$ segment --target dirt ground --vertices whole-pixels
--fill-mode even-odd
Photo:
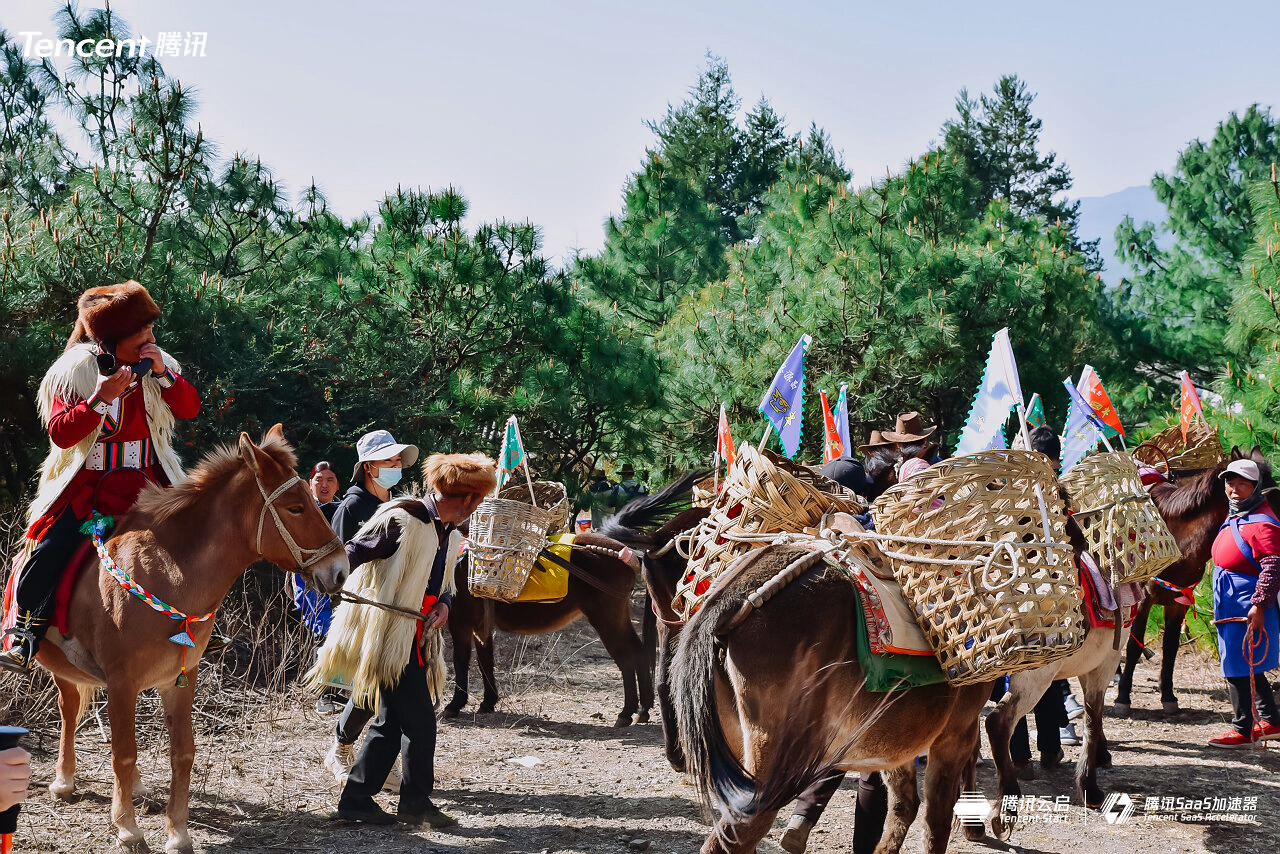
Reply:
[[[333,717],[321,717],[301,692],[287,698],[244,692],[225,715],[199,714],[191,817],[198,852],[566,852],[696,852],[707,834],[691,786],[663,760],[658,722],[617,730],[610,725],[622,704],[619,674],[589,627],[580,621],[563,632],[535,639],[498,635],[499,682],[504,696],[497,713],[440,723],[436,801],[459,818],[459,827],[443,832],[359,827],[328,820],[339,792],[320,764],[330,742]],[[1131,796],[1137,814],[1113,824],[1073,803],[1065,813],[1042,812],[1016,831],[1009,845],[952,838],[952,851],[1078,852],[1081,845],[1140,854],[1217,851],[1239,854],[1280,849],[1280,749],[1221,752],[1204,744],[1226,727],[1229,704],[1215,661],[1184,651],[1177,679],[1184,711],[1169,718],[1159,711],[1156,662],[1139,667],[1131,720],[1107,716],[1115,768],[1099,772],[1102,788]],[[109,747],[95,717],[88,717],[79,732],[79,801],[64,805],[47,793],[57,741],[52,729],[36,732],[30,740],[37,753],[33,797],[23,809],[17,834],[19,851],[85,852],[111,849]],[[848,780],[810,839],[810,852],[849,852],[852,838],[853,780]],[[1182,818],[1171,809],[1144,816],[1148,797],[1199,799],[1219,797],[1242,822]],[[167,783],[167,753],[153,723],[144,731],[142,765],[145,779],[162,793]],[[1040,806],[1072,791],[1072,767],[1065,766],[1023,784],[1024,796],[1041,796]],[[139,819],[154,850],[164,849],[164,815],[155,810]],[[990,761],[980,768],[980,783],[988,796],[996,790]],[[760,851],[777,852],[784,815]],[[921,833],[918,820],[904,850],[920,851]],[[144,697],[142,713],[154,715],[155,700]],[[480,680],[472,673],[473,697]]]

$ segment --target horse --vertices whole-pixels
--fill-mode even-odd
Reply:
[[[809,548],[775,544],[745,554],[723,575],[706,601],[681,632],[671,669],[681,754],[705,804],[713,804],[721,816],[701,849],[704,854],[751,852],[769,830],[779,809],[833,771],[883,771],[893,798],[878,852],[897,852],[921,805],[916,784],[916,757],[928,753],[925,781],[925,851],[935,854],[945,851],[961,787],[975,789],[979,715],[991,689],[990,682],[963,686],[937,684],[880,694],[866,691],[856,649],[857,592],[846,576]],[[750,606],[746,597],[782,574],[794,579],[760,607]],[[967,838],[981,839],[982,828],[965,826]]]
[[[1150,487],[1149,493],[1179,546],[1183,557],[1146,584],[1146,596],[1131,628],[1124,663],[1113,707],[1117,715],[1126,716],[1131,713],[1131,694],[1134,672],[1146,647],[1142,644],[1151,606],[1159,603],[1164,609],[1164,621],[1160,683],[1162,710],[1167,714],[1178,713],[1179,707],[1173,684],[1173,674],[1181,638],[1183,621],[1211,555],[1212,544],[1228,513],[1228,503],[1221,475],[1229,461],[1248,458],[1258,463],[1262,478],[1261,489],[1274,488],[1275,484],[1269,463],[1257,445],[1249,453],[1233,446],[1229,458],[1214,468]],[[1272,508],[1280,514],[1280,495],[1273,491],[1267,496]]]
[[[485,690],[478,711],[485,714],[494,711],[499,698],[495,675],[493,636],[495,628],[512,634],[541,635],[561,628],[584,615],[621,671],[624,690],[624,705],[613,725],[618,728],[649,721],[654,698],[652,668],[644,643],[636,633],[631,620],[631,593],[636,579],[636,566],[619,558],[625,544],[602,534],[579,534],[574,540],[569,560],[571,566],[565,598],[551,603],[503,603],[471,596],[467,584],[467,561],[460,561],[456,569],[457,591],[447,620],[452,641],[456,689],[443,714],[455,719],[468,702],[468,675],[473,640]],[[665,512],[663,505],[646,499],[630,502],[623,510],[636,506],[628,516],[642,525],[650,524]]]
[[[296,471],[296,456],[277,423],[257,446],[242,432],[236,445],[222,446],[205,457],[183,481],[169,488],[148,484],[129,513],[120,517],[104,546],[117,567],[131,578],[139,594],[106,572],[85,572],[72,582],[67,635],[51,631],[36,660],[52,673],[58,690],[61,736],[52,794],[66,800],[75,792],[75,731],[96,687],[106,686],[114,778],[112,816],[121,848],[137,851],[149,850],[135,819],[133,795],[141,785],[138,769],[135,719],[138,694],[147,688],[157,688],[163,703],[170,744],[170,791],[167,805],[167,853],[185,854],[194,850],[188,831],[188,802],[194,751],[192,707],[199,661],[212,632],[212,620],[193,615],[212,615],[234,583],[254,561],[265,560],[299,571],[322,592],[338,591],[349,572],[347,555]],[[184,610],[175,618],[141,598],[146,595]],[[170,641],[176,626],[191,646]]]

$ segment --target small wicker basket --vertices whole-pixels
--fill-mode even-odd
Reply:
[[[833,512],[857,512],[860,508],[855,496],[839,485],[768,451],[761,452],[744,442],[709,515],[694,532],[687,572],[678,584],[672,608],[686,620],[694,614],[709,591],[713,582],[733,560],[750,550],[766,545],[780,532],[798,532],[819,522],[825,514]]]
[[[468,587],[474,596],[506,602],[513,601],[519,596],[546,541],[546,533],[553,521],[550,512],[525,502],[496,498],[486,498],[470,518]]]
[[[569,531],[570,505],[564,485],[553,481],[533,481],[534,504],[551,515],[550,525],[546,533],[550,535]],[[507,486],[496,495],[500,499],[529,503],[530,492],[527,481]]]
[[[1132,452],[1132,456],[1139,464],[1149,466],[1173,474],[1213,469],[1225,458],[1218,428],[1196,420],[1189,425],[1187,436],[1184,442],[1180,424],[1176,424],[1137,446]]]
[[[1028,451],[992,450],[946,460],[882,495],[872,506],[878,547],[889,561],[922,630],[932,645],[949,682],[958,685],[982,682],[1064,658],[1083,644],[1085,629],[1082,596],[1072,549],[1066,535],[1066,511],[1057,490],[1055,475],[1044,455]],[[1046,538],[1036,486],[1043,496],[1050,527]]]
[[[1182,556],[1177,543],[1142,484],[1136,463],[1129,454],[1122,452],[1087,455],[1060,480],[1069,496],[1068,506],[1089,544],[1089,551],[1104,572],[1110,573],[1114,582],[1142,582],[1158,574]]]

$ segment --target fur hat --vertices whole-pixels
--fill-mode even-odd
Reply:
[[[87,339],[97,342],[117,342],[138,332],[159,318],[161,311],[144,286],[132,280],[120,284],[89,289],[80,296],[77,306],[78,316],[66,349]]]
[[[482,453],[470,454],[434,454],[428,457],[423,465],[425,480],[430,489],[443,495],[477,494],[484,495],[492,492],[497,483],[496,462]]]

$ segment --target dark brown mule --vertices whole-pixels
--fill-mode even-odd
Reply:
[[[793,546],[767,546],[740,559],[681,633],[672,673],[682,751],[688,771],[720,817],[702,852],[751,852],[769,830],[779,809],[830,771],[884,771],[892,799],[879,853],[898,852],[921,804],[916,785],[916,756],[929,754],[925,780],[925,850],[931,854],[945,852],[961,787],[973,789],[980,709],[990,694],[990,683],[959,687],[942,684],[883,694],[866,691],[855,645],[856,594],[850,581],[809,549]],[[800,574],[760,609],[742,609],[747,596],[787,568]],[[981,837],[980,828],[966,828],[966,836]]]
[[[296,456],[276,424],[258,447],[242,432],[237,446],[224,447],[208,455],[181,484],[168,489],[146,486],[133,510],[110,532],[107,547],[118,566],[154,596],[194,617],[216,610],[235,580],[255,561],[263,559],[301,571],[323,592],[338,590],[349,571],[346,555],[296,470]],[[212,631],[212,621],[190,624],[195,646],[186,653],[187,680],[181,688],[175,684],[180,672],[181,648],[169,640],[180,624],[131,595],[107,573],[87,571],[75,582],[70,605],[69,634],[42,645],[37,660],[52,672],[58,689],[62,728],[56,776],[50,791],[64,799],[74,792],[76,724],[95,687],[106,686],[114,778],[112,817],[122,847],[147,851],[144,835],[136,824],[132,798],[139,783],[135,721],[137,697],[144,689],[157,688],[163,702],[170,743],[171,780],[167,812],[167,852],[193,851],[187,828],[190,777],[194,755],[192,708],[198,664]]]
[[[1275,487],[1269,464],[1257,445],[1250,453],[1233,447],[1229,458],[1214,469],[1184,476],[1173,482],[1153,485],[1149,491],[1158,509],[1182,551],[1182,558],[1157,577],[1163,581],[1190,594],[1202,578],[1211,555],[1212,544],[1229,510],[1223,483],[1219,476],[1229,461],[1247,458],[1257,463],[1263,476],[1262,488]],[[1188,605],[1175,601],[1181,595],[1151,580],[1146,585],[1147,595],[1131,628],[1125,660],[1114,704],[1116,714],[1130,714],[1133,676],[1144,647],[1139,640],[1144,638],[1151,605],[1163,605],[1164,620],[1160,682],[1162,709],[1167,713],[1176,713],[1179,709],[1173,683],[1173,674]],[[1268,495],[1272,507],[1280,514],[1280,496],[1273,492]]]
[[[566,597],[555,603],[500,603],[471,596],[467,587],[467,561],[460,561],[457,568],[457,591],[449,616],[449,629],[452,640],[456,690],[444,713],[446,717],[456,717],[468,700],[468,674],[473,639],[485,690],[478,712],[492,713],[499,699],[494,669],[494,629],[514,634],[539,635],[560,629],[584,615],[623,674],[624,704],[614,725],[620,727],[648,720],[653,701],[652,675],[640,640],[631,620],[631,596],[636,576],[635,567],[613,555],[625,548],[622,543],[597,534],[581,534],[575,540],[570,559],[577,572],[570,572]]]

